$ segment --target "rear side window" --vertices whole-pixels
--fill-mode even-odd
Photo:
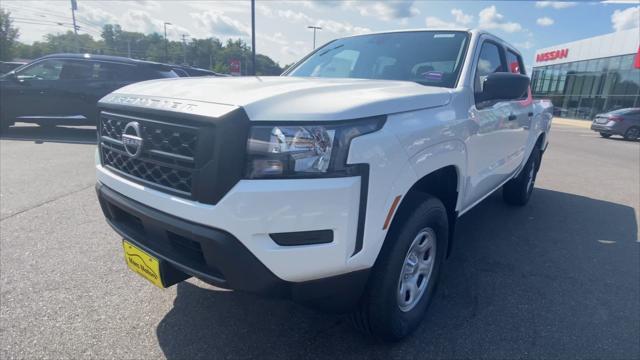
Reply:
[[[134,81],[134,76],[135,66],[133,65],[122,64],[110,62],[93,62],[93,72],[92,77],[94,80],[105,81],[120,81],[118,82]]]
[[[505,67],[502,61],[501,52],[500,48],[495,43],[489,42],[483,42],[478,61],[474,80],[475,84],[475,92],[482,92],[482,85],[487,76],[493,73],[500,72],[504,72]]]
[[[60,73],[60,80],[89,80],[93,78],[93,63],[86,61],[81,61],[65,60],[63,67]]]
[[[506,57],[508,68],[510,72],[515,73],[524,74],[524,71],[522,63],[521,57],[512,51],[511,50],[507,50]]]

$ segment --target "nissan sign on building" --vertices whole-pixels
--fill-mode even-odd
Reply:
[[[563,117],[585,119],[592,119],[596,114],[621,108],[640,107],[640,28],[636,28],[554,46],[537,50],[533,60],[532,89],[534,97],[550,99],[554,105],[554,115]]]

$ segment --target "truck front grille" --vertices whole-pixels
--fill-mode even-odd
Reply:
[[[100,160],[104,168],[128,180],[165,193],[207,204],[216,204],[244,176],[246,145],[250,122],[243,109],[238,108],[220,117],[210,117],[188,113],[183,113],[132,106],[106,105],[102,106],[98,128]],[[122,137],[124,132],[128,135],[136,134],[134,138],[130,136],[125,137],[126,147]],[[134,145],[141,142],[141,147]]]
[[[111,169],[126,175],[144,184],[153,185],[162,189],[171,191],[185,197],[191,197],[192,193],[194,172],[197,170],[196,161],[199,133],[197,127],[171,123],[133,116],[106,112],[102,112],[100,122],[100,146],[103,165]],[[129,122],[137,122],[142,140],[142,151],[138,156],[134,157],[127,153],[122,140],[122,133]]]

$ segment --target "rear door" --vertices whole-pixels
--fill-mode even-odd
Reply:
[[[136,65],[106,61],[92,61],[92,78],[86,83],[86,87],[84,91],[85,95],[82,105],[82,112],[90,119],[96,118],[98,112],[97,107],[97,102],[103,97],[109,93],[131,83],[135,82],[137,77],[136,72]]]
[[[93,68],[92,62],[80,59],[65,59],[63,65],[59,80],[53,84],[48,95],[53,103],[51,109],[52,115],[65,118],[84,117],[84,111],[86,108],[87,89],[90,82],[92,80]]]
[[[519,99],[510,102],[511,108],[509,125],[511,140],[513,143],[512,154],[508,155],[513,157],[514,163],[511,171],[518,171],[520,166],[527,159],[523,158],[528,155],[529,144],[537,139],[530,139],[533,133],[529,130],[533,120],[533,101],[530,88],[528,92]],[[523,62],[520,55],[507,47],[505,53],[508,69],[509,72],[526,75]]]

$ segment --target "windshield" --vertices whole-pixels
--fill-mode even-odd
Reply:
[[[413,81],[421,84],[451,88],[455,86],[463,62],[468,40],[468,33],[459,31],[417,31],[413,32],[387,33],[352,37],[336,40],[322,47],[286,74],[290,76],[311,77],[376,79]]]

